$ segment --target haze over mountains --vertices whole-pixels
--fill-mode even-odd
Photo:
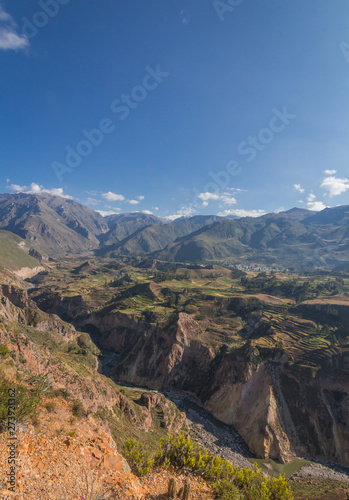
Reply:
[[[65,255],[75,255],[94,250],[103,255],[110,254],[142,256],[149,255],[160,260],[198,262],[202,263],[211,261],[248,262],[289,266],[298,265],[313,267],[342,267],[349,261],[349,206],[330,208],[317,212],[295,208],[285,212],[268,214],[257,218],[248,217],[232,220],[216,216],[196,216],[180,219],[170,222],[152,215],[137,212],[103,217],[98,213],[72,200],[46,194],[37,195],[21,194],[0,194],[0,229],[16,234],[27,241],[42,255],[54,258]]]

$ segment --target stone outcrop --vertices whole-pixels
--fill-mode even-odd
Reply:
[[[102,347],[119,355],[110,373],[114,380],[159,390],[185,391],[193,395],[217,418],[225,423],[234,425],[254,453],[260,457],[268,457],[287,462],[295,455],[349,464],[349,399],[349,363],[345,348],[335,348],[321,351],[321,356],[315,349],[301,351],[296,361],[272,340],[273,348],[262,347],[257,340],[247,340],[242,348],[230,350],[221,348],[210,339],[202,322],[198,322],[189,314],[182,312],[176,314],[166,323],[160,323],[152,313],[138,317],[115,310],[113,304],[93,313],[85,313],[81,299],[71,297],[64,300],[56,298],[55,306],[65,307],[65,314],[81,313],[73,318],[77,329],[92,332]],[[259,299],[234,297],[221,301],[229,314],[236,315],[244,320],[244,326],[239,335],[253,338],[273,337],[273,330],[267,320],[259,312],[261,304]],[[298,322],[296,328],[311,331],[316,325],[308,321]],[[291,321],[289,328],[295,329]]]
[[[7,284],[2,284],[0,287],[0,316],[6,320],[19,322],[21,324],[35,327],[38,331],[52,331],[60,334],[67,339],[72,338],[76,333],[74,326],[61,320],[57,315],[45,313],[38,308],[35,302],[29,299],[27,291]]]
[[[349,355],[337,349],[330,350],[324,358],[317,360],[318,370],[302,364],[302,358],[296,363],[279,349],[263,349],[253,340],[249,341],[241,348],[228,353],[224,349],[218,353],[204,343],[200,324],[186,313],[179,313],[166,325],[162,327],[118,312],[104,310],[85,317],[78,326],[93,325],[100,333],[100,339],[105,348],[120,354],[118,362],[112,369],[111,374],[116,380],[157,389],[184,390],[198,397],[214,416],[225,423],[234,425],[254,453],[263,458],[270,457],[287,463],[294,455],[330,460],[344,464],[349,464],[349,423],[348,419],[349,399]]]
[[[17,271],[13,271],[13,272],[18,278],[25,279],[31,278],[33,277],[37,274],[45,270],[46,269],[42,266],[37,266],[33,268],[27,267],[23,267]]]
[[[92,490],[96,496],[98,491],[109,491],[118,492],[115,498],[130,499],[143,499],[146,491],[141,485],[137,477],[133,475],[126,461],[118,451],[109,433],[98,427],[97,422],[91,417],[80,423],[78,432],[72,431],[67,435],[70,425],[68,420],[69,416],[69,410],[62,401],[51,415],[43,413],[40,418],[41,429],[39,433],[32,425],[21,426],[17,431],[18,448],[16,490],[17,494],[12,497],[10,492],[6,489],[7,485],[5,481],[1,484],[1,498],[27,498],[37,499],[44,498],[41,493],[45,491],[45,497],[54,500],[59,500],[63,498],[88,498],[92,497]],[[8,470],[6,449],[8,445],[5,434],[0,434],[0,462],[1,470]]]

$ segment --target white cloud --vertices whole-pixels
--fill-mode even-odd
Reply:
[[[316,201],[316,196],[312,193],[310,193],[307,199],[307,207],[309,210],[318,211],[324,210],[324,209],[328,207],[321,201]]]
[[[144,200],[145,197],[142,195],[141,196],[137,196],[137,199],[140,200]]]
[[[153,212],[152,212],[148,210],[143,210],[142,213],[144,214],[153,215]]]
[[[96,212],[97,212],[104,217],[105,217],[110,215],[119,214],[119,213],[112,210],[108,211],[97,210]]]
[[[307,207],[310,210],[317,211],[321,211],[328,207],[321,201],[315,201],[313,202],[308,202]]]
[[[337,170],[333,170],[335,169],[331,170],[325,170],[324,173],[328,175],[333,175],[337,173]]]
[[[294,189],[300,193],[304,193],[305,189],[304,191],[304,187],[303,189],[300,184],[294,184]]]
[[[183,207],[174,214],[169,216],[166,216],[165,219],[172,221],[182,217],[188,217],[192,215],[194,210],[193,207],[189,206],[187,207]]]
[[[204,192],[199,194],[198,198],[204,201],[213,200],[219,200],[219,195],[212,193],[208,192]]]
[[[236,204],[237,202],[236,198],[235,198],[229,193],[225,192],[219,195],[215,193],[207,192],[203,192],[198,195],[198,198],[203,201],[203,206],[207,206],[208,205],[208,201],[220,201],[224,203],[229,205],[232,204]]]
[[[333,176],[329,176],[329,177],[324,178],[322,182],[321,187],[327,191],[331,197],[333,196],[337,196],[349,189],[349,180],[347,179],[343,179],[337,178]]]
[[[140,203],[140,201],[136,200],[128,200],[128,203],[132,205],[135,205]]]
[[[223,203],[229,205],[238,203],[237,202],[236,198],[226,194],[222,194],[220,198]]]
[[[90,205],[95,206],[101,203],[101,201],[93,198],[88,198],[86,202],[86,204]]]
[[[27,48],[29,45],[29,41],[27,37],[23,35],[18,32],[18,27],[13,17],[5,11],[3,9],[0,4],[0,50],[13,50],[18,51]]]
[[[265,211],[261,209],[255,210],[235,209],[231,209],[229,210],[225,210],[222,212],[220,212],[216,215],[223,217],[230,216],[228,215],[233,215],[239,217],[259,217],[265,215],[266,213]]]
[[[59,188],[45,189],[43,186],[36,183],[31,183],[31,185],[29,186],[22,186],[14,184],[7,186],[10,189],[16,192],[20,192],[28,194],[38,194],[46,193],[54,196],[58,196],[67,199],[73,199],[73,197],[68,195],[64,195],[63,188]]]
[[[103,192],[102,197],[108,200],[109,201],[124,201],[125,199],[125,197],[123,195],[117,194],[114,193],[109,191],[108,193],[104,193]]]

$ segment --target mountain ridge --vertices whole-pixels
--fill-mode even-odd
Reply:
[[[329,208],[317,212],[295,207],[284,212],[266,214],[257,218],[247,217],[232,219],[211,215],[197,215],[179,219],[170,222],[150,214],[134,212],[103,217],[98,213],[73,200],[47,194],[33,195],[20,193],[0,195],[0,230],[10,231],[35,246],[42,255],[55,258],[65,255],[79,255],[94,251],[99,255],[148,256],[164,261],[200,263],[225,260],[233,265],[242,261],[257,262],[269,265],[298,266],[300,261],[304,267],[345,267],[349,259],[349,206]]]

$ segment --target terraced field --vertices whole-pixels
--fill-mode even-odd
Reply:
[[[347,278],[342,279],[340,293],[332,294],[337,282],[329,275],[314,277],[277,274],[265,277],[256,273],[242,273],[236,277],[236,272],[219,266],[197,269],[179,268],[165,272],[135,267],[132,260],[116,260],[93,257],[87,261],[74,259],[48,263],[48,271],[33,280],[39,290],[68,299],[81,296],[84,311],[97,311],[106,306],[129,315],[140,317],[151,312],[159,322],[167,321],[175,311],[185,311],[201,325],[203,341],[210,343],[217,348],[226,343],[230,348],[240,346],[248,339],[262,347],[273,349],[277,347],[284,349],[295,362],[313,367],[317,366],[328,353],[334,352],[337,345],[346,341],[349,332],[343,331],[340,338],[333,338],[337,330],[336,320],[326,326],[329,334],[320,336],[319,331],[325,324],[308,319],[301,307],[313,308],[329,306],[335,310],[339,306],[349,312],[349,287]],[[295,288],[294,282],[307,290],[306,300],[300,301],[279,291],[281,287],[285,288],[289,283]],[[231,310],[230,302],[242,299],[246,303],[241,310]],[[275,294],[264,291],[259,285],[260,279],[265,281],[267,291],[273,279]],[[251,290],[251,283],[259,287],[256,291]],[[328,286],[318,295],[318,288]],[[317,298],[310,298],[315,290]]]

